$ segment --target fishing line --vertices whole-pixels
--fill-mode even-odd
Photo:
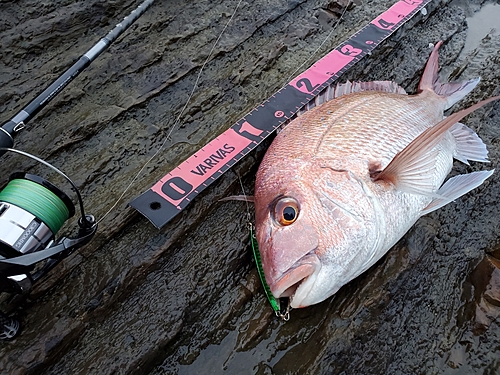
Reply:
[[[66,221],[75,214],[75,206],[70,198],[61,190],[50,182],[39,176],[22,172],[12,173],[6,186],[0,189],[0,292],[4,292],[16,294],[27,294],[32,290],[34,283],[38,281],[63,260],[79,248],[87,244],[96,233],[97,225],[93,216],[85,214],[80,193],[75,184],[60,170],[42,159],[23,151],[8,147],[0,147],[0,153],[10,151],[30,158],[53,170],[66,179],[77,194],[82,217],[78,221],[78,231],[75,237],[62,237],[56,239],[57,232],[61,229]],[[16,319],[10,318],[0,312],[0,340],[10,340],[18,334],[20,325]]]
[[[0,193],[0,201],[12,204],[22,208],[37,217],[49,227],[53,233],[57,233],[64,223],[69,217],[69,210],[65,203],[55,194],[43,186],[30,180],[16,178],[10,181]]]
[[[182,116],[193,96],[200,80],[204,69],[209,62],[215,49],[227,28],[234,18],[235,15],[241,4],[242,0],[239,0],[229,19],[214,43],[206,59],[202,65],[196,79],[192,89],[185,104],[176,119],[173,125],[167,134],[165,139],[157,150],[145,163],[137,173],[116,201],[106,213],[99,219],[98,223],[102,222],[116,207],[125,195],[152,160],[158,156],[165,146],[171,135],[179,124]],[[314,54],[305,61],[290,75],[291,77],[309,61],[312,59],[312,56],[316,55],[337,28],[352,1],[349,1],[333,28],[315,51]]]
[[[248,200],[245,199],[246,206],[247,210],[247,219],[250,223],[251,221],[250,207],[248,201]],[[242,181],[240,176],[237,172],[237,176],[242,190],[243,196],[247,196],[246,195]]]
[[[206,59],[202,65],[196,79],[192,89],[185,104],[181,110],[170,130],[162,143],[158,149],[145,163],[133,178],[129,184],[125,189],[117,200],[113,205],[101,218],[98,222],[99,223],[104,220],[104,219],[118,204],[137,179],[142,173],[146,167],[163,149],[165,145],[170,139],[170,137],[174,130],[179,124],[182,116],[192,98],[200,80],[203,70],[210,60],[214,51],[222,36],[226,30],[233,19],[242,1],[243,0],[239,0],[232,14],[214,43]]]
[[[296,115],[297,112],[329,86],[352,66],[370,53],[400,27],[428,4],[432,0],[422,0],[416,1],[400,0],[356,32],[283,87],[243,117],[164,176],[148,190],[129,203],[133,207],[150,220],[157,228],[161,228],[180,212],[201,192],[236,163],[257,147],[263,140]],[[254,235],[254,227],[249,219],[249,227],[251,242],[260,278],[274,311],[280,303],[272,300],[273,296],[265,279],[257,241]],[[320,50],[342,19],[351,3],[350,0],[335,26],[316,50],[315,54]],[[290,308],[290,298],[289,303],[284,313],[286,318]],[[249,218],[249,208],[247,203],[247,210]]]
[[[313,59],[323,46],[336,30],[343,18],[348,8],[351,4],[353,0],[350,0],[344,9],[336,23],[323,41],[311,55],[308,59],[301,64],[289,77],[286,81],[282,88],[288,84],[295,76],[297,72],[301,71],[301,69]]]
[[[68,176],[47,162],[29,153],[14,149],[14,136],[56,96],[117,39],[151,6],[154,0],[145,0],[93,46],[44,90],[9,120],[0,127],[0,156],[9,151],[28,157],[55,171],[70,183],[78,198],[82,217],[78,221],[78,231],[75,237],[61,237],[56,240],[56,234],[68,219],[74,215],[75,207],[70,198],[61,190],[40,176],[21,172],[11,174],[7,185],[0,190],[0,292],[19,294],[25,294],[31,291],[34,283],[38,281],[65,258],[90,241],[96,233],[97,227],[94,216],[85,214],[82,199],[78,189]],[[20,326],[18,321],[0,312],[0,340],[11,340],[18,334]]]
[[[25,156],[34,160],[48,167],[56,172],[63,177],[69,182],[76,194],[78,199],[81,216],[82,220],[86,223],[86,217],[83,204],[83,201],[79,190],[70,178],[60,170],[51,164],[33,155],[23,151],[11,148],[1,147],[0,148],[1,151],[8,151],[16,153]]]

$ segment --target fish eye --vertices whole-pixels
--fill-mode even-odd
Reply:
[[[289,197],[285,197],[277,201],[274,207],[274,218],[276,222],[283,226],[288,226],[295,222],[298,216],[299,212],[299,207],[298,202],[294,199]]]

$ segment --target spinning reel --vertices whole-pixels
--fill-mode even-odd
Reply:
[[[31,119],[117,39],[151,6],[154,0],[145,0],[102,38],[49,86],[11,119],[0,127],[0,157],[6,151],[12,151],[30,157],[53,169],[69,181],[78,197],[81,213],[77,235],[73,238],[63,237],[56,241],[56,234],[62,226],[75,212],[74,205],[65,193],[43,178],[29,174],[17,173],[12,175],[8,184],[0,193],[0,292],[21,293],[29,292],[33,284],[64,258],[91,240],[97,229],[97,223],[92,215],[85,214],[81,197],[79,191],[70,179],[56,168],[34,156],[11,148],[14,143],[13,137],[24,128],[26,123]],[[13,338],[19,330],[19,323],[0,312],[0,340]]]
[[[75,214],[75,207],[71,200],[64,192],[48,181],[36,175],[18,172],[11,175],[8,183],[0,192],[0,292],[27,294],[32,288],[33,284],[46,274],[63,259],[76,250],[89,242],[97,230],[97,222],[93,216],[85,214],[81,196],[76,186],[65,174],[46,162],[29,154],[17,150],[0,148],[18,153],[34,159],[58,172],[71,184],[77,195],[81,213],[81,217],[78,222],[78,231],[76,237],[72,238],[63,237],[56,241],[56,235],[66,221]],[[0,313],[0,340],[12,339],[19,331],[19,322]]]

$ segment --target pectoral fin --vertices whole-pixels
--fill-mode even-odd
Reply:
[[[435,148],[441,141],[446,132],[450,130],[453,126],[463,118],[475,110],[490,102],[500,99],[500,95],[482,101],[470,107],[453,114],[444,119],[436,125],[424,131],[393,158],[391,162],[381,171],[370,171],[371,175],[373,181],[384,181],[392,183],[397,189],[412,193],[426,195],[434,195],[432,184],[429,183],[429,178],[433,175],[437,154]]]
[[[483,171],[473,172],[469,174],[459,175],[452,178],[447,181],[436,193],[440,196],[433,199],[431,203],[422,211],[421,215],[427,214],[442,207],[479,186],[488,178],[493,174],[494,170],[489,171]]]

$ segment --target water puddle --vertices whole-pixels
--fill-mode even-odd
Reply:
[[[500,33],[500,4],[488,3],[483,6],[480,10],[469,17],[467,19],[468,28],[467,35],[464,47],[461,53],[461,57],[466,55],[479,46],[482,39],[489,34],[496,34]]]

